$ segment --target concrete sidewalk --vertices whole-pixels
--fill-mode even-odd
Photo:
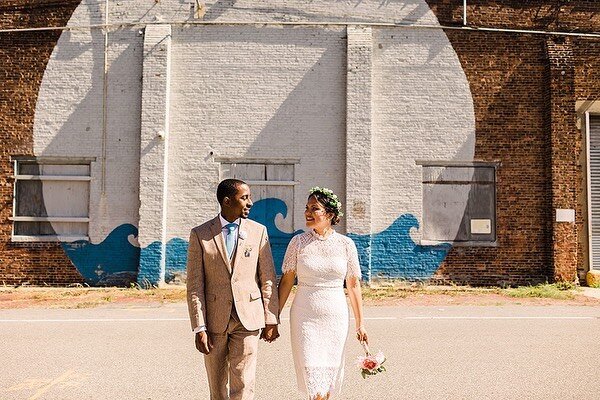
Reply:
[[[600,299],[600,288],[582,287],[581,286],[582,291],[582,295],[583,294],[588,297],[598,299]]]

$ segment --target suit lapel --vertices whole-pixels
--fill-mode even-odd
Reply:
[[[227,256],[225,242],[222,233],[222,229],[220,219],[218,215],[213,221],[211,228],[211,232],[217,248],[230,274],[232,273],[232,267],[230,262]]]

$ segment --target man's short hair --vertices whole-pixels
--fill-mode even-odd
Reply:
[[[225,179],[219,183],[217,190],[217,197],[219,204],[223,204],[224,197],[228,197],[233,198],[237,192],[239,185],[246,184],[244,181],[237,179]]]

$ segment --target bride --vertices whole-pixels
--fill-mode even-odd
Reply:
[[[367,333],[363,324],[363,312],[360,282],[361,274],[356,246],[350,238],[336,232],[332,227],[339,222],[341,215],[341,204],[335,194],[329,189],[316,187],[310,190],[305,212],[306,224],[310,231],[293,237],[287,248],[282,267],[283,273],[279,287],[280,311],[284,307],[297,275],[298,281],[298,290],[291,306],[290,317],[292,350],[299,390],[307,395],[310,400],[329,399],[339,394],[343,378],[344,358],[344,349],[348,333],[348,309],[343,287],[344,279],[346,285],[356,323],[356,337],[362,343],[367,341]]]

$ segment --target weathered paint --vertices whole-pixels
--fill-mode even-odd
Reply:
[[[369,235],[356,235],[349,232],[348,236],[353,239],[357,246],[363,275],[373,278],[400,278],[413,281],[430,279],[437,270],[451,248],[451,244],[441,244],[433,246],[424,246],[415,242],[411,236],[411,231],[420,229],[418,221],[413,215],[405,214],[400,217],[390,226],[381,232]]]

